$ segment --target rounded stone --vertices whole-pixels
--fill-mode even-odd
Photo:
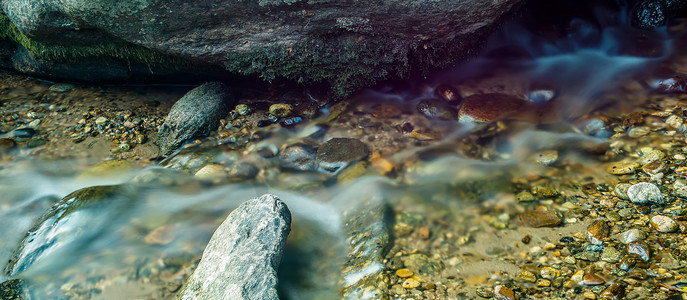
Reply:
[[[651,217],[650,224],[658,231],[664,233],[668,233],[678,231],[679,227],[678,223],[672,219],[666,216],[658,215]]]
[[[95,124],[100,125],[102,125],[108,122],[107,118],[100,116],[102,117],[98,117],[95,121]]]
[[[596,220],[589,225],[587,229],[587,236],[590,242],[595,245],[600,245],[609,237],[610,229],[606,222],[602,220]]]
[[[430,119],[449,120],[455,120],[458,114],[457,110],[453,107],[438,99],[431,98],[422,100],[416,105],[416,109],[425,116]]]
[[[543,267],[540,271],[540,276],[545,279],[549,279],[551,280],[556,278],[560,276],[560,271],[554,268],[550,267]]]
[[[244,104],[238,104],[237,106],[236,104],[235,110],[239,115],[244,116],[249,115],[252,111],[252,110],[248,105]]]
[[[319,147],[317,151],[317,163],[319,168],[324,171],[335,172],[347,166],[352,163],[356,162],[365,158],[370,154],[370,150],[366,144],[356,139],[348,138],[332,138]]]
[[[523,225],[527,227],[532,227],[536,228],[541,227],[552,227],[560,225],[562,221],[560,217],[554,213],[550,211],[536,210],[532,210],[521,213],[519,217]]]
[[[583,277],[583,284],[588,285],[603,285],[606,281],[601,277],[593,273],[585,273]]]
[[[227,175],[230,180],[238,180],[236,181],[251,179],[256,177],[260,170],[254,164],[247,162],[240,162],[230,166],[227,171]]]
[[[645,182],[641,182],[631,186],[628,190],[628,196],[633,203],[640,204],[645,204],[651,202],[658,204],[664,204],[664,199],[659,188],[655,185],[651,183]]]
[[[559,154],[557,150],[546,150],[534,154],[531,159],[536,162],[545,166],[549,166],[553,165],[557,162],[559,158]]]
[[[640,164],[636,162],[614,162],[610,163],[604,164],[604,168],[608,173],[616,175],[620,175],[633,174],[640,166]]]
[[[226,175],[225,170],[224,172],[224,167],[218,164],[208,164],[203,167],[197,171],[193,176],[199,179],[214,179],[222,177]]]
[[[526,102],[523,100],[511,95],[505,94],[494,93],[490,94],[478,94],[470,96],[464,99],[460,109],[458,118],[461,123],[478,122],[489,122],[497,119],[507,114],[519,110]]]
[[[409,279],[404,280],[402,284],[403,287],[407,289],[411,289],[416,288],[420,286],[420,282],[416,279],[412,278],[407,278]]]
[[[26,128],[21,128],[14,130],[9,134],[10,136],[15,138],[24,139],[33,137],[36,133],[35,129],[28,127],[24,127]]]
[[[396,270],[395,274],[399,277],[404,278],[412,277],[414,274],[412,271],[406,268],[404,268]]]
[[[435,96],[443,100],[448,104],[457,106],[463,101],[457,89],[449,85],[445,84],[440,84],[434,88],[434,92]]]
[[[5,152],[15,147],[16,147],[16,143],[14,140],[7,138],[0,138],[0,152]]]
[[[627,194],[628,189],[631,187],[631,184],[625,183],[620,183],[616,185],[614,189],[614,194],[620,198],[621,199],[626,200],[630,200],[629,196]]]
[[[272,104],[269,108],[269,113],[275,116],[280,117],[286,117],[290,116],[293,112],[294,108],[291,104],[286,104],[281,103],[277,104]]]
[[[517,275],[517,279],[524,282],[529,282],[531,283],[536,282],[537,278],[535,274],[529,271],[522,271]]]
[[[602,253],[600,258],[602,261],[614,263],[619,261],[622,257],[622,253],[614,247],[608,246],[609,247],[605,247]]]
[[[286,146],[279,152],[280,166],[283,168],[301,171],[311,171],[317,169],[316,153],[318,148],[316,146],[304,143],[296,143]]]
[[[514,300],[516,299],[515,294],[513,290],[503,285],[498,285],[494,287],[493,297],[497,300]]]
[[[635,254],[639,256],[643,261],[649,261],[651,257],[650,253],[650,249],[648,245],[645,243],[641,241],[636,241],[638,242],[632,242],[627,244],[627,253],[630,254]]]
[[[621,243],[626,244],[633,242],[640,241],[646,239],[647,235],[645,232],[639,229],[629,229],[629,230],[622,232],[618,237],[618,239]]]

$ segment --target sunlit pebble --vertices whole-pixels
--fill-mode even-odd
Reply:
[[[664,233],[668,233],[673,232],[678,230],[679,226],[676,221],[668,217],[660,215],[655,215],[657,216],[652,217],[650,222],[653,227],[658,231]]]

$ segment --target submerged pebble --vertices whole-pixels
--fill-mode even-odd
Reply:
[[[512,95],[494,93],[492,94],[477,94],[465,98],[459,112],[459,121],[463,123],[476,122],[487,122],[495,120],[505,115],[519,110],[525,103],[524,101]]]
[[[655,184],[646,182],[641,182],[631,186],[628,190],[627,194],[630,199],[633,203],[640,204],[645,204],[650,202],[658,204],[664,204],[665,201],[663,197],[659,188]]]
[[[353,163],[363,159],[370,155],[370,150],[366,144],[356,139],[348,138],[332,138],[320,146],[317,151],[317,164],[320,169],[331,172],[335,172]]]
[[[431,98],[422,100],[416,105],[416,109],[425,116],[430,119],[449,120],[456,120],[458,112],[454,107],[450,106],[442,101],[438,99]]]
[[[560,225],[563,221],[555,213],[548,211],[536,210],[532,210],[521,213],[519,217],[521,221],[524,226],[537,228],[540,227],[552,227]]]
[[[658,215],[655,216],[650,219],[650,221],[651,225],[658,231],[664,233],[668,233],[676,231],[680,228],[676,221],[666,216]]]
[[[434,92],[435,96],[443,100],[447,103],[451,105],[455,106],[459,105],[462,101],[462,97],[460,96],[459,91],[455,88],[449,85],[445,84],[440,84],[434,88]]]
[[[281,103],[279,104],[274,104],[269,107],[269,113],[277,117],[286,117],[290,116],[293,112],[294,108],[291,104],[287,104]]]

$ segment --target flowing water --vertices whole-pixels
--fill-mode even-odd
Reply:
[[[565,30],[547,35],[514,20],[491,38],[480,56],[452,70],[438,73],[421,80],[390,83],[358,93],[343,104],[322,103],[313,95],[301,102],[315,105],[321,114],[294,127],[257,127],[246,137],[235,128],[238,139],[218,132],[160,162],[153,151],[154,130],[174,102],[191,86],[98,87],[76,86],[68,92],[55,91],[53,84],[4,73],[1,110],[4,117],[3,137],[14,137],[20,144],[3,155],[0,173],[0,262],[9,262],[0,276],[0,282],[21,277],[36,299],[171,299],[190,273],[215,229],[238,204],[268,192],[279,196],[293,213],[293,224],[280,271],[280,293],[287,299],[326,299],[371,297],[378,282],[385,282],[390,288],[401,281],[392,274],[396,260],[422,252],[432,261],[424,265],[445,271],[426,271],[424,281],[449,286],[436,290],[437,297],[454,297],[480,284],[486,283],[487,277],[470,284],[480,268],[493,279],[506,273],[517,274],[517,265],[499,260],[496,253],[517,253],[507,235],[522,235],[514,218],[519,211],[539,205],[561,208],[556,197],[541,196],[539,204],[516,204],[514,191],[523,178],[550,178],[557,191],[582,182],[613,183],[616,177],[602,170],[611,136],[618,133],[608,120],[647,105],[659,78],[685,71],[685,58],[675,51],[682,43],[682,25],[642,32],[631,28],[621,13],[598,11],[596,20],[571,20]],[[419,102],[434,96],[440,85],[450,85],[463,95],[501,93],[528,100],[526,109],[494,122],[474,123],[429,119],[415,111]],[[277,154],[284,146],[306,140],[319,145],[333,137],[351,137],[364,142],[373,150],[371,158],[334,173],[320,170],[296,171],[285,167]],[[127,112],[141,118],[150,139],[123,153],[114,152],[116,136],[73,136],[91,122],[108,112],[128,120]],[[248,179],[200,179],[192,175],[209,163],[232,167],[240,162],[249,162],[260,171]],[[555,232],[531,231],[541,241],[552,241],[584,229],[586,222],[571,217]],[[31,148],[14,131],[36,119],[43,120],[35,128],[48,142]],[[275,100],[258,91],[246,90],[242,102]],[[129,160],[130,164],[92,167],[110,157]],[[422,289],[409,292],[418,297],[433,291],[425,284]],[[420,227],[429,227],[432,238],[422,237]],[[74,200],[85,204],[73,208]],[[663,99],[673,105],[679,100]]]

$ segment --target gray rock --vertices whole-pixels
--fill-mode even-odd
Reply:
[[[628,189],[632,186],[631,185],[627,183],[619,183],[619,184],[615,186],[614,192],[616,196],[617,196],[621,199],[626,200],[630,200],[629,196],[627,194]]]
[[[160,146],[162,155],[167,156],[171,154],[180,146],[185,142],[190,139],[208,135],[210,131],[218,127],[220,119],[228,114],[230,106],[231,108],[236,100],[235,95],[224,84],[217,82],[210,82],[202,85],[190,91],[174,104],[160,129],[158,133],[158,145]]]
[[[279,299],[277,292],[277,272],[291,224],[291,213],[283,202],[273,195],[266,194],[258,198],[250,200],[242,204],[231,213],[215,232],[205,250],[198,266],[186,283],[179,294],[179,299]]]
[[[282,168],[304,171],[312,171],[317,169],[317,159],[316,161],[317,146],[311,145],[304,143],[295,143],[284,147],[279,153],[280,164]]]
[[[617,240],[624,244],[627,244],[632,242],[645,240],[647,236],[646,232],[643,231],[639,229],[630,229],[621,233],[617,236]]]
[[[280,76],[304,82],[328,81],[342,89],[373,83],[377,79],[406,74],[413,68],[423,70],[451,65],[477,49],[520,0],[484,1],[477,0],[427,1],[404,0],[384,1],[353,1],[342,5],[335,1],[274,0],[240,1],[217,0],[201,1],[161,1],[139,0],[104,1],[60,0],[8,0],[2,2],[2,10],[22,34],[47,47],[47,51],[35,51],[53,61],[53,67],[59,67],[60,59],[91,57],[90,64],[97,67],[99,58],[122,58],[116,66],[121,73],[127,60],[148,59],[162,56],[179,57],[193,64],[204,63],[226,68],[233,72],[261,76],[270,79]],[[53,47],[67,53],[52,54]],[[71,75],[64,71],[56,75]],[[71,46],[83,47],[72,50]]]
[[[317,154],[317,162],[319,169],[326,171],[335,172],[344,168],[350,164],[366,158],[370,153],[368,146],[364,143],[356,139],[348,138],[332,138],[319,147]]]
[[[651,183],[645,182],[641,182],[631,186],[628,190],[627,193],[628,196],[633,203],[640,204],[645,204],[651,202],[658,204],[664,204],[665,202],[660,190],[657,186]]]

